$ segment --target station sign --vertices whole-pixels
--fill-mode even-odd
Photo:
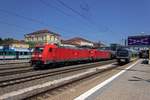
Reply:
[[[131,46],[150,46],[150,35],[145,35],[143,36],[129,36],[128,39],[128,45]]]

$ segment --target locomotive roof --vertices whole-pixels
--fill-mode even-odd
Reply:
[[[47,45],[55,46],[61,48],[65,48],[78,49],[94,49],[92,48],[80,46],[73,46],[63,45],[51,44],[41,44],[43,45],[38,45],[35,47],[43,47]]]
[[[82,47],[74,46],[76,47],[70,46],[58,46],[61,48],[65,48],[78,49],[93,49],[91,48]]]

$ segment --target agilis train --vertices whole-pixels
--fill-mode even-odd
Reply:
[[[117,61],[119,64],[124,63],[129,63],[129,62],[134,60],[138,58],[139,57],[139,53],[136,51],[132,49],[126,48],[119,48],[116,53],[116,57]]]
[[[32,50],[31,49],[23,48],[17,48],[6,45],[4,46],[0,46],[0,60],[19,60],[30,59],[31,57]]]
[[[36,46],[32,54],[31,63],[31,65],[35,67],[39,67],[45,65],[64,62],[68,62],[83,61],[87,61],[100,60],[111,59],[112,57],[112,53],[108,50],[91,49],[89,48],[78,48],[70,47],[60,46],[53,44],[46,44],[42,45]]]

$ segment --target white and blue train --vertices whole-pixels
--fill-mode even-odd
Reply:
[[[31,49],[23,48],[17,48],[6,46],[0,46],[0,59],[3,60],[10,60],[25,59],[30,59],[31,57],[32,50]]]
[[[118,63],[129,63],[129,62],[134,60],[138,58],[139,53],[135,50],[128,48],[119,48],[117,51],[116,56]]]

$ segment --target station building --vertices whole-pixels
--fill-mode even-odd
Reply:
[[[80,46],[85,47],[83,46],[88,47],[96,48],[105,47],[106,45],[100,42],[95,42],[79,37],[75,37],[67,40],[61,40],[61,45],[66,45],[64,46],[68,45],[66,46],[73,46],[71,45],[76,46]]]
[[[3,46],[15,48],[19,48],[28,49],[29,48],[29,44],[25,43],[25,41],[21,40],[22,41],[16,40],[12,40],[14,41],[9,41],[5,43],[1,44],[1,46]]]
[[[29,48],[29,44],[28,44],[24,42],[14,42],[10,44],[9,43],[10,47],[19,48]]]
[[[60,42],[60,35],[57,33],[55,33],[46,29],[47,30],[41,30],[37,31],[27,34],[24,35],[25,39],[25,41],[31,45],[33,44],[34,45],[39,44],[50,43],[54,43],[59,44]]]
[[[62,40],[62,44],[67,44],[79,46],[93,46],[94,45],[93,42],[90,41],[80,37],[76,37],[66,40]]]

